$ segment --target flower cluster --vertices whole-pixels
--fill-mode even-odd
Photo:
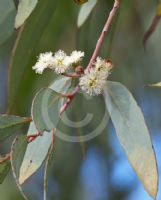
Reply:
[[[92,96],[101,94],[107,82],[107,79],[113,66],[112,65],[111,61],[107,61],[99,57],[97,57],[95,64],[94,62],[92,68],[88,70],[86,70],[84,74],[80,79],[79,86],[80,84],[81,89],[90,95],[92,95]]]
[[[107,79],[113,66],[110,60],[105,60],[99,57],[98,56],[96,60],[93,64],[90,69],[86,69],[84,73],[84,71],[80,64],[81,61],[84,56],[84,52],[74,50],[69,57],[64,51],[60,50],[53,55],[53,53],[51,52],[41,53],[38,58],[38,60],[34,66],[32,67],[36,72],[37,73],[42,74],[44,70],[48,68],[55,71],[58,74],[62,74],[67,75],[67,73],[66,73],[72,66],[75,67],[75,73],[78,74],[77,78],[80,77],[79,80],[79,85],[82,90],[92,96],[101,94],[107,82]],[[81,73],[78,72],[81,71]]]
[[[67,55],[64,51],[60,50],[53,55],[53,53],[51,52],[42,53],[40,54],[36,63],[36,64],[31,68],[37,72],[35,73],[42,74],[44,70],[48,68],[55,71],[57,74],[61,74],[64,73],[69,70],[72,65],[77,65],[81,61],[84,56],[84,52],[78,51],[73,51],[70,56],[67,56]]]

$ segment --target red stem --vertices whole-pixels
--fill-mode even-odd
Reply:
[[[42,133],[38,132],[37,134],[28,135],[27,138],[27,142],[29,143],[35,140],[37,137],[42,136]]]
[[[89,63],[86,69],[87,70],[89,70],[92,66],[92,65],[95,61],[99,53],[104,41],[105,37],[107,34],[114,18],[120,5],[120,0],[115,0],[113,7],[108,17],[104,27],[100,36],[97,42],[96,47],[91,58]]]
[[[95,61],[99,53],[104,41],[105,37],[107,34],[112,23],[113,19],[115,16],[120,5],[120,1],[122,0],[115,0],[113,7],[108,17],[104,27],[100,36],[96,45],[96,47],[91,58],[89,63],[86,69],[87,70],[89,70],[92,66],[92,65]],[[67,101],[66,102],[62,107],[60,110],[60,115],[63,114],[64,111],[68,108],[71,103],[73,99],[79,91],[80,90],[80,86],[78,84],[75,89],[74,89],[72,93],[66,96],[67,97]]]

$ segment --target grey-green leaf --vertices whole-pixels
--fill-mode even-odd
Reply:
[[[45,166],[44,179],[44,200],[47,200],[48,184],[48,177],[52,161],[53,161],[53,154],[54,152],[53,145],[51,145],[48,153]]]
[[[71,78],[67,77],[61,77],[55,80],[54,81],[50,86],[49,88],[50,88],[56,92],[63,94],[65,94],[70,86],[71,86]]]
[[[37,93],[33,101],[32,108],[32,117],[35,124],[38,130],[38,131],[42,132],[46,131],[50,131],[56,127],[60,117],[59,114],[59,105],[61,97],[61,94],[58,93],[49,88],[43,88]]]
[[[126,88],[126,87],[119,83],[115,82],[108,82],[107,86],[107,90],[105,90],[104,94],[106,105],[117,133],[120,142],[124,149],[131,164],[142,183],[149,194],[154,198],[156,197],[158,189],[158,179],[157,166],[156,162],[155,153],[153,149],[151,139],[142,113],[136,102],[131,94]]]
[[[22,163],[20,168],[19,179],[19,183],[22,184],[23,184],[25,180],[26,180],[34,173],[40,168],[43,162],[46,158],[52,142],[52,136],[51,132],[44,132],[42,136],[40,136],[33,141],[27,145],[27,147]],[[28,131],[28,135],[35,134],[37,134],[37,130],[34,124],[35,123],[31,123]]]
[[[12,0],[0,0],[0,46],[3,43],[13,34],[14,30],[14,21],[16,13],[15,5],[14,4]]]
[[[0,115],[0,140],[3,140],[12,135],[17,133],[25,126],[30,122],[30,119],[28,118],[21,117],[17,116],[7,115]]]
[[[87,19],[95,6],[97,2],[97,0],[89,0],[89,1],[81,6],[80,10],[78,15],[77,26],[80,27],[84,24]]]
[[[0,164],[0,184],[2,184],[10,169],[10,161],[7,161]]]
[[[18,7],[18,11],[15,19],[15,28],[19,28],[25,21],[30,15],[36,6],[38,2],[38,0],[20,0]]]
[[[25,200],[27,200],[27,198],[22,189],[19,181],[19,174],[22,161],[24,157],[25,152],[27,147],[27,140],[26,135],[19,135],[18,138],[17,136],[13,142],[11,149],[11,163],[12,171],[18,187],[21,193]]]

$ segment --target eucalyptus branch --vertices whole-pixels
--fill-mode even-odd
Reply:
[[[97,42],[96,47],[91,58],[89,63],[86,69],[89,70],[92,66],[92,65],[96,59],[98,55],[103,44],[105,38],[107,34],[112,23],[115,16],[120,5],[120,0],[115,0],[113,7],[108,17],[104,27],[100,36]]]
[[[115,0],[114,3],[112,10],[111,10],[106,22],[104,26],[101,34],[98,40],[94,51],[92,56],[86,69],[87,70],[89,70],[92,66],[92,65],[95,61],[98,55],[103,44],[105,38],[108,32],[110,27],[117,12],[120,5],[120,0]],[[68,107],[71,103],[76,94],[79,92],[80,88],[80,87],[81,86],[77,85],[73,92],[69,95],[71,97],[69,98],[68,98],[66,103],[64,104],[60,110],[60,114],[62,114]]]

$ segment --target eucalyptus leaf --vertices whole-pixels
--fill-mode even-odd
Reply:
[[[2,184],[10,169],[10,161],[7,161],[0,164],[0,184]]]
[[[19,28],[25,21],[30,15],[36,6],[38,2],[38,0],[20,0],[18,7],[17,16],[16,14],[15,23],[15,28]]]
[[[51,145],[48,153],[45,166],[44,179],[44,200],[47,200],[48,184],[48,178],[51,165],[52,162],[54,157],[53,156],[54,151],[53,146],[54,145]]]
[[[78,15],[77,26],[80,27],[84,24],[87,19],[95,6],[97,2],[97,0],[89,0],[88,2],[81,6],[80,10]]]
[[[19,183],[22,184],[32,175],[40,168],[47,156],[52,142],[52,136],[51,132],[44,132],[42,136],[40,136],[33,141],[27,145],[27,148],[21,165],[19,175]],[[31,123],[28,132],[28,136],[30,135],[37,134],[38,131],[37,130],[34,124],[35,123]]]
[[[63,94],[65,94],[70,86],[71,86],[71,78],[67,77],[61,77],[59,78],[58,78],[55,80],[54,81],[49,87],[50,88],[56,92]]]
[[[14,21],[16,13],[16,9],[13,1],[11,0],[0,0],[0,45],[2,44],[13,34],[14,30]]]
[[[32,106],[31,113],[32,111],[32,118],[39,132],[50,131],[53,129],[55,129],[59,120],[60,115],[59,114],[59,104],[62,97],[62,95],[56,92],[49,88],[43,88],[37,93],[33,101]]]
[[[25,126],[30,122],[30,118],[26,118],[17,116],[9,115],[0,115],[0,140],[3,140],[12,135],[17,133],[21,131],[24,126]]]
[[[148,193],[155,199],[157,194],[158,188],[158,177],[156,160],[150,136],[142,113],[136,102],[131,94],[126,88],[126,87],[119,83],[115,82],[108,82],[107,87],[104,94],[106,105],[116,131],[118,138],[126,153],[129,161],[137,174]]]
[[[25,152],[27,147],[27,140],[26,135],[21,135],[16,137],[12,144],[11,151],[11,163],[12,171],[18,187],[21,193],[25,200],[29,200],[28,199],[24,193],[22,189],[19,181],[20,169],[22,161],[24,157]]]
[[[10,66],[9,80],[8,103],[8,112],[17,113],[22,115],[25,114],[23,106],[22,112],[18,111],[21,110],[20,105],[23,102],[28,111],[28,105],[29,105],[27,100],[29,95],[36,93],[31,88],[33,87],[35,79],[34,73],[32,69],[32,65],[33,65],[36,59],[36,52],[39,47],[41,39],[46,30],[51,18],[54,17],[57,0],[50,0],[46,1],[40,0],[31,16],[20,30],[17,40],[13,49]],[[30,88],[29,93],[23,92],[24,88]],[[52,35],[52,43],[54,38]],[[17,104],[14,102],[18,102]]]

